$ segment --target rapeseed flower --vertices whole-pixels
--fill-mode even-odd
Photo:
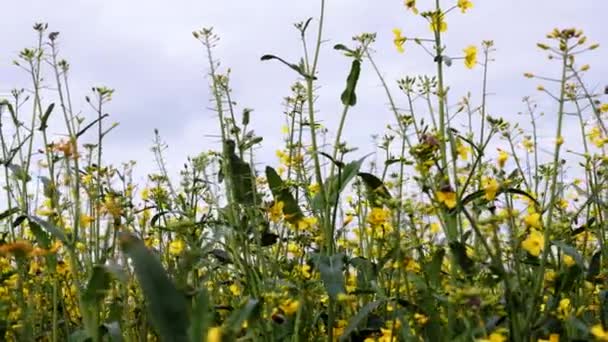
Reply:
[[[438,191],[435,193],[437,198],[438,202],[442,203],[447,207],[450,209],[454,208],[457,204],[457,200],[456,193],[450,190],[446,190],[448,191]]]
[[[404,45],[407,40],[407,38],[403,36],[402,37],[402,32],[400,29],[396,28],[393,31],[394,37],[393,42],[396,48],[399,53],[404,53]]]
[[[470,69],[472,69],[477,63],[477,47],[473,45],[470,45],[463,50],[465,54],[464,61],[466,67]]]
[[[484,196],[486,200],[491,201],[495,199],[497,193],[500,188],[500,186],[498,182],[493,178],[487,181],[484,190],[485,194]]]
[[[469,9],[473,8],[473,3],[469,0],[458,0],[457,5],[460,9],[462,13],[464,13]]]
[[[498,155],[497,162],[500,168],[504,168],[505,164],[509,157],[508,153],[503,150],[499,149],[499,153]]]
[[[522,248],[527,251],[530,255],[535,256],[539,256],[541,252],[544,248],[545,240],[543,234],[538,231],[534,229],[528,234],[528,236],[521,244]]]
[[[404,3],[407,9],[412,11],[413,13],[417,15],[419,12],[417,8],[416,7],[416,0],[405,0],[405,2]]]
[[[442,13],[435,12],[431,14],[430,29],[433,32],[446,32],[447,30],[447,24],[444,19],[444,14]]]

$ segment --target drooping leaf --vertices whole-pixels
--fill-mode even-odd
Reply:
[[[34,221],[30,220],[28,220],[30,230],[36,239],[37,243],[43,248],[48,249],[51,245],[51,240],[47,233],[41,228],[39,224]],[[24,219],[28,217],[24,215],[20,217],[23,217]]]
[[[372,206],[379,206],[383,205],[385,201],[391,199],[391,195],[388,189],[380,179],[373,175],[369,173],[361,173],[361,172],[357,174],[362,180],[366,188],[368,200]]]
[[[12,163],[7,165],[7,166],[11,171],[14,177],[18,180],[27,182],[31,180],[31,176],[20,166]]]
[[[48,127],[47,124],[48,119],[54,108],[55,104],[53,103],[51,103],[47,108],[45,112],[41,117],[40,119],[40,123],[39,130],[42,131],[46,129]]]
[[[458,241],[453,241],[449,243],[452,254],[456,260],[461,269],[467,274],[471,274],[473,270],[474,265],[474,261],[467,255],[466,250],[466,245]]]
[[[350,319],[347,326],[344,331],[340,337],[339,341],[347,341],[350,336],[364,321],[378,306],[384,302],[383,300],[380,300],[368,303],[367,303],[354,317]]]
[[[377,276],[376,266],[369,260],[363,257],[356,257],[349,260],[349,263],[354,266],[357,271],[357,290],[367,290],[372,289],[371,282],[376,280]]]
[[[600,316],[601,322],[603,326],[608,326],[608,291],[604,290],[599,293],[600,305]]]
[[[44,220],[38,217],[34,216],[28,216],[28,220],[34,222],[40,226],[54,237],[60,241],[64,244],[69,246],[70,242],[67,236],[63,230],[50,222]]]
[[[586,279],[587,280],[594,283],[598,281],[596,277],[600,274],[601,258],[601,251],[596,251],[591,258],[587,272]]]
[[[436,286],[441,285],[440,278],[441,268],[446,252],[444,248],[440,248],[435,251],[430,262],[426,264],[424,268],[425,272],[428,276],[430,283]]]
[[[301,65],[290,63],[281,58],[274,55],[268,54],[261,56],[261,61],[276,60],[280,61],[282,63],[290,68],[295,71],[302,76],[307,79],[311,78],[316,81],[316,77],[310,77],[312,76],[306,74],[305,71]]]
[[[207,335],[207,331],[211,323],[213,314],[213,309],[206,289],[202,288],[194,299],[193,307],[191,315],[191,325],[189,330],[190,341],[203,341]]]
[[[585,264],[583,259],[579,252],[573,247],[561,241],[552,241],[552,244],[560,248],[567,255],[568,255],[574,259],[577,265],[583,269],[585,268]]]
[[[99,303],[105,296],[107,292],[110,288],[112,278],[110,273],[106,269],[103,265],[94,265],[91,276],[84,291],[82,295],[82,299],[87,306],[97,306]]]
[[[520,189],[510,188],[501,188],[497,191],[497,195],[503,193],[508,193],[521,195],[526,197],[530,199],[537,207],[539,204],[535,197],[525,191]],[[461,206],[465,206],[472,201],[478,198],[485,196],[485,190],[479,190],[468,195],[463,198],[461,202]]]
[[[358,59],[354,59],[351,65],[351,69],[347,79],[346,89],[342,92],[341,99],[343,105],[348,106],[356,106],[357,99],[355,91],[356,87],[360,74],[360,69],[361,63]]]
[[[237,310],[232,313],[227,319],[224,327],[227,334],[227,340],[231,340],[240,330],[244,322],[247,321],[250,323],[260,317],[261,302],[256,299],[249,299],[244,306]]]
[[[183,294],[179,292],[163,268],[159,260],[145,245],[141,240],[132,235],[124,233],[120,233],[119,238],[121,248],[132,261],[136,277],[143,292],[152,321],[163,341],[188,341],[188,336],[189,320],[186,300]]]
[[[271,167],[267,166],[265,171],[268,183],[272,193],[275,202],[283,202],[283,213],[287,222],[294,224],[301,220],[304,216],[296,200],[276,171]]]
[[[15,207],[12,208],[8,209],[0,213],[0,220],[4,220],[4,219],[9,217],[19,212],[21,208]]]
[[[344,254],[337,254],[330,256],[317,254],[313,256],[313,260],[320,273],[324,286],[328,294],[332,299],[336,299],[339,293],[345,293],[343,268],[344,270]]]
[[[224,250],[220,249],[214,249],[209,252],[209,254],[210,254],[214,257],[220,262],[224,264],[228,264],[232,263],[232,259],[229,254],[229,253]]]
[[[342,168],[338,174],[328,177],[323,185],[328,199],[329,203],[335,203],[340,193],[345,189],[348,184],[357,174],[362,165],[366,156],[356,161],[347,164]],[[316,210],[321,210],[324,204],[324,200],[320,192],[315,195],[312,201],[312,207]]]
[[[224,155],[226,159],[227,167],[231,183],[232,196],[237,202],[246,205],[252,205],[254,202],[255,194],[253,177],[251,167],[239,157],[235,154],[235,142],[231,140],[224,141]]]
[[[108,342],[121,342],[123,341],[122,334],[119,322],[117,321],[112,321],[114,322],[106,323],[102,324],[100,328],[102,337],[106,337],[108,338]]]

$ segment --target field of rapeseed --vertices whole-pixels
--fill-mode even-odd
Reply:
[[[169,178],[163,155],[165,147],[157,131],[153,150],[160,172],[148,175],[148,184],[133,184],[133,162],[117,166],[104,163],[104,143],[117,126],[107,122],[113,89],[95,86],[85,100],[96,117],[86,119],[73,105],[69,82],[70,65],[58,52],[59,33],[50,31],[47,24],[35,24],[36,46],[22,50],[13,63],[31,78],[30,89],[16,89],[0,105],[0,137],[3,191],[0,218],[0,340],[15,341],[456,341],[608,341],[608,249],[605,245],[608,227],[608,132],[606,126],[608,100],[583,82],[591,66],[576,63],[580,53],[597,53],[598,46],[576,28],[554,29],[537,45],[550,59],[552,75],[523,74],[521,82],[537,82],[539,94],[556,104],[544,113],[556,124],[551,144],[539,142],[538,122],[544,109],[525,97],[524,125],[491,115],[486,107],[488,70],[492,68],[494,42],[452,47],[441,42],[451,18],[475,9],[470,0],[426,1],[405,0],[403,12],[428,26],[428,36],[412,37],[397,27],[393,30],[394,48],[406,58],[408,49],[423,49],[437,72],[432,75],[410,76],[397,80],[399,93],[394,93],[374,60],[376,34],[365,33],[333,48],[350,65],[342,93],[335,96],[342,109],[338,127],[323,127],[316,107],[319,53],[322,48],[325,1],[321,0],[319,17],[295,24],[302,46],[298,62],[270,54],[260,56],[266,67],[281,68],[296,80],[285,98],[283,142],[275,165],[261,166],[255,151],[265,142],[251,130],[252,110],[236,108],[229,70],[221,67],[214,52],[220,38],[210,27],[192,33],[208,57],[210,90],[222,147],[187,159],[177,179]],[[393,118],[379,140],[375,157],[363,155],[341,136],[351,108],[357,105],[359,75],[365,72],[377,75]],[[483,68],[481,103],[452,97],[445,68]],[[579,135],[571,141],[564,139],[566,117],[577,124],[566,129]],[[64,128],[63,140],[48,131],[51,122]],[[82,144],[83,134],[96,136],[96,143]]]

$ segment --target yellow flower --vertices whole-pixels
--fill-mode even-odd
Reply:
[[[507,338],[503,335],[502,334],[497,332],[494,332],[490,334],[487,339],[479,339],[476,341],[483,342],[503,342],[507,340]]]
[[[598,325],[594,325],[590,330],[591,333],[595,336],[597,340],[602,341],[608,341],[608,331],[604,330],[603,326],[600,324],[596,324]]]
[[[542,227],[542,219],[540,214],[535,212],[531,213],[525,217],[524,218],[524,223],[529,227],[536,229],[541,229]]]
[[[598,109],[599,109],[600,113],[608,113],[608,103],[604,103],[600,105]]]
[[[206,342],[221,342],[222,340],[222,331],[221,327],[213,327],[208,330]]]
[[[561,146],[564,142],[564,138],[561,136],[559,136],[556,140],[556,145]]]
[[[599,148],[603,147],[606,142],[608,142],[608,139],[604,138],[602,132],[598,126],[594,126],[590,131],[588,135],[590,140],[593,144]]]
[[[317,183],[313,183],[308,186],[308,188],[309,192],[313,195],[319,192],[320,188],[320,185]]]
[[[508,153],[500,149],[499,148],[499,153],[498,155],[497,162],[500,168],[502,168],[506,165],[505,164],[509,157]]]
[[[445,14],[436,12],[431,15],[430,30],[435,33],[438,29],[439,32],[446,32],[447,30],[447,24],[444,19],[444,15]]]
[[[423,314],[415,313],[414,316],[414,320],[415,320],[417,324],[421,326],[426,324],[428,322],[429,318]]]
[[[291,315],[297,312],[298,309],[301,303],[297,300],[289,299],[285,301],[280,305],[281,310],[287,315]]]
[[[141,198],[143,201],[147,201],[150,197],[150,189],[147,187],[143,189],[142,190],[140,194]]]
[[[393,28],[394,39],[393,41],[396,48],[399,53],[404,53],[404,45],[407,40],[407,38],[403,36],[402,37],[402,32],[400,29],[396,28],[394,30]]]
[[[573,257],[570,257],[572,256],[566,254],[566,255],[563,256],[563,260],[564,264],[568,267],[571,267],[575,265],[576,263],[576,262]]]
[[[370,225],[374,226],[378,226],[384,223],[386,223],[389,217],[390,213],[390,211],[382,208],[376,207],[374,207],[367,217],[367,221]]]
[[[447,208],[451,209],[455,207],[457,203],[456,193],[452,191],[437,191],[436,194],[437,200],[441,203],[443,203]]]
[[[529,233],[527,238],[521,243],[521,247],[525,250],[531,255],[535,256],[539,256],[544,247],[545,242],[543,234],[538,231],[534,229]]]
[[[563,319],[567,318],[570,314],[572,310],[571,302],[568,298],[564,298],[559,301],[559,305],[557,309],[557,315],[558,317]]]
[[[533,151],[534,145],[533,141],[529,138],[527,137],[526,136],[522,142],[523,147],[527,150],[525,151],[531,152]]]
[[[494,200],[498,191],[500,187],[499,183],[493,178],[488,181],[487,182],[484,190],[485,192],[485,199],[489,201],[490,201]]]
[[[88,227],[94,220],[94,218],[86,214],[81,214],[80,216],[80,220],[79,222],[81,227]]]
[[[472,69],[477,63],[477,47],[473,45],[470,45],[463,50],[465,54],[464,61],[466,67],[470,69]]]
[[[440,232],[441,228],[440,224],[436,222],[434,222],[430,224],[430,229],[431,233],[435,234],[439,232]]]
[[[235,296],[239,296],[241,293],[241,291],[239,287],[236,283],[234,283],[229,286],[229,288],[230,292]]]
[[[468,9],[473,8],[473,3],[469,0],[458,0],[457,5],[461,10],[462,13],[465,13]]]
[[[412,11],[413,13],[417,15],[419,13],[417,8],[416,7],[416,0],[405,0],[405,2],[404,3],[407,9]]]
[[[275,202],[273,206],[269,208],[268,214],[269,213],[270,220],[276,223],[277,222],[282,218],[283,212],[284,203],[281,201],[277,201],[279,202]]]
[[[468,158],[468,153],[470,152],[471,148],[468,146],[462,143],[460,139],[457,142],[457,146],[456,146],[459,157],[463,160],[467,160]]]
[[[306,230],[314,226],[317,222],[318,221],[316,217],[304,217],[296,222],[295,224],[295,228],[299,230]]]
[[[169,253],[173,255],[180,255],[183,251],[185,247],[185,244],[183,240],[179,239],[178,239],[170,242],[169,247]]]
[[[560,338],[559,339],[559,334],[554,333],[549,335],[549,339],[538,339],[537,342],[559,342]]]

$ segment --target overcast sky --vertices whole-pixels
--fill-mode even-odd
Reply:
[[[72,64],[71,81],[73,96],[82,99],[92,86],[104,85],[116,89],[113,101],[107,110],[120,124],[106,144],[107,160],[113,162],[137,160],[139,172],[154,171],[153,156],[150,151],[154,128],[158,128],[169,147],[168,159],[172,172],[178,171],[186,157],[215,146],[217,139],[208,136],[218,133],[217,117],[207,109],[210,105],[206,74],[207,66],[203,48],[190,34],[194,30],[213,25],[221,40],[215,54],[222,62],[222,68],[231,67],[234,93],[240,111],[243,107],[255,108],[252,116],[254,131],[265,138],[263,153],[272,157],[280,141],[280,128],[284,121],[282,101],[296,77],[293,72],[276,63],[259,62],[260,55],[272,53],[296,62],[301,55],[298,35],[292,24],[318,15],[319,1],[251,0],[178,0],[172,1],[150,0],[2,0],[0,27],[0,92],[29,85],[27,75],[10,64],[21,49],[34,45],[35,35],[31,27],[34,22],[49,22],[49,31],[60,31],[61,54]],[[491,98],[489,104],[490,115],[513,118],[524,109],[520,99],[529,94],[542,103],[547,103],[543,134],[553,135],[555,120],[550,116],[553,106],[535,90],[539,82],[523,79],[522,73],[528,71],[549,76],[558,75],[559,67],[534,46],[554,27],[575,27],[583,29],[591,41],[600,43],[603,47],[581,57],[580,64],[592,64],[587,83],[592,87],[602,88],[608,80],[606,15],[608,8],[607,0],[477,0],[473,9],[464,15],[455,10],[448,18],[447,42],[449,55],[461,55],[464,46],[494,39],[497,51],[489,72]],[[327,0],[326,44],[320,59],[320,118],[333,131],[341,108],[339,99],[349,67],[349,61],[331,48],[335,43],[350,43],[351,36],[364,32],[378,32],[377,61],[391,87],[395,88],[395,80],[404,76],[433,73],[433,63],[418,47],[408,44],[404,55],[397,53],[392,45],[392,29],[399,26],[407,36],[429,36],[428,27],[423,20],[405,11],[402,0]],[[359,103],[351,112],[344,136],[361,147],[361,155],[373,150],[370,140],[371,134],[380,133],[393,118],[386,105],[387,101],[373,71],[364,63],[358,94]],[[446,72],[453,102],[470,90],[478,100],[481,86],[481,67],[470,72],[459,61]],[[80,99],[76,103],[85,115],[93,115]],[[430,0],[420,0],[418,6],[422,11]],[[399,104],[404,105],[404,99],[396,95]],[[316,29],[316,20],[310,27]]]

